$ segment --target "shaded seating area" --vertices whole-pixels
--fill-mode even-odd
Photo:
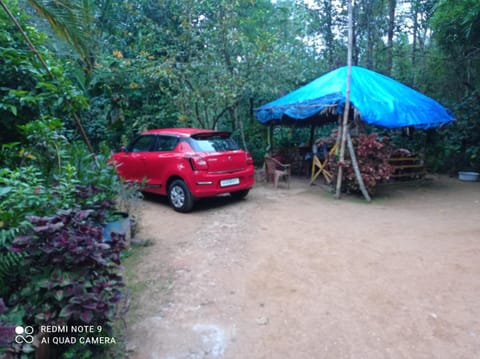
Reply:
[[[348,168],[350,185],[355,190],[360,189],[365,198],[370,202],[369,189],[371,193],[378,179],[389,178],[389,172],[381,168],[384,161],[388,167],[394,166],[394,178],[411,178],[417,176],[422,176],[424,163],[420,157],[401,157],[388,162],[388,155],[384,152],[377,156],[381,163],[358,164],[356,150],[360,151],[364,161],[369,162],[372,149],[381,148],[382,144],[374,139],[366,139],[374,144],[374,148],[367,143],[367,147],[361,149],[354,146],[352,129],[361,128],[365,126],[380,127],[388,129],[410,128],[423,130],[441,127],[454,121],[453,113],[431,98],[391,78],[365,68],[354,66],[344,66],[323,75],[309,83],[277,99],[255,109],[256,118],[262,124],[270,127],[268,144],[273,144],[274,126],[287,126],[310,127],[312,134],[316,126],[331,124],[337,125],[339,132],[338,141],[339,145],[338,158],[339,164],[336,197],[340,197],[342,182],[346,178],[344,168]],[[333,180],[332,171],[328,169],[328,163],[321,158],[312,163],[311,183],[321,175],[329,182]],[[348,150],[349,167],[345,167],[345,154]],[[377,173],[372,176],[372,166]],[[364,177],[369,180],[366,187]],[[312,144],[313,134],[308,142]],[[359,131],[357,139],[362,135]]]
[[[285,164],[270,156],[265,156],[264,161],[265,159],[265,176],[267,182],[272,182],[276,189],[280,180],[281,179],[285,180],[288,188],[290,188],[291,164]]]

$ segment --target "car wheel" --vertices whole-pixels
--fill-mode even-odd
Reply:
[[[168,192],[168,196],[170,203],[174,210],[180,212],[184,213],[188,212],[192,210],[194,204],[194,200],[192,195],[184,181],[180,180],[175,180],[170,184]]]
[[[234,199],[238,200],[242,199],[248,195],[249,191],[249,189],[245,189],[247,190],[243,190],[232,192],[230,194]]]

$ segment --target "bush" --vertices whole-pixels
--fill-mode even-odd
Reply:
[[[30,228],[21,235],[17,235],[10,249],[14,252],[23,254],[23,268],[20,281],[16,285],[22,289],[9,296],[6,302],[12,313],[23,313],[20,323],[37,328],[42,325],[72,326],[85,324],[99,326],[102,332],[110,333],[116,316],[119,303],[123,296],[122,289],[124,284],[120,269],[120,253],[125,247],[125,235],[113,233],[110,242],[104,243],[102,224],[107,220],[106,215],[112,210],[113,202],[103,201],[96,205],[94,209],[85,210],[79,209],[59,210],[56,214],[48,216],[28,216]],[[86,346],[68,346],[69,355],[85,351]],[[14,345],[10,350],[20,352],[26,349],[19,345]],[[83,189],[83,195],[96,192],[92,189]],[[99,350],[92,346],[91,351]]]
[[[32,324],[43,325],[53,324],[60,325],[81,323],[88,324],[101,324],[109,326],[114,319],[116,306],[121,297],[120,287],[124,286],[120,273],[120,253],[125,247],[125,236],[113,233],[111,242],[107,243],[103,242],[103,231],[101,225],[104,221],[103,210],[63,210],[54,215],[45,217],[32,216],[28,218],[33,227],[25,234],[17,236],[13,243],[12,251],[25,253],[25,261],[28,266],[27,276],[34,279],[22,291],[23,297],[29,299],[25,305],[28,309],[27,322]]]
[[[57,120],[45,121],[23,126],[25,137],[32,142],[9,144],[3,153],[8,155],[4,163],[12,166],[0,169],[0,302],[1,306],[0,323],[16,326],[20,324],[35,327],[42,325],[70,325],[83,324],[100,325],[103,334],[111,329],[123,292],[124,283],[120,271],[120,254],[125,244],[125,238],[112,233],[112,241],[104,244],[102,224],[113,220],[119,205],[126,206],[118,201],[118,195],[131,195],[135,189],[126,188],[117,176],[114,168],[107,163],[109,154],[106,148],[100,155],[93,156],[83,143],[68,141],[60,124]],[[103,346],[59,346],[55,357],[72,358],[89,358]],[[34,349],[31,345],[24,345],[13,343],[8,349],[0,348],[0,353],[7,350],[25,358],[32,357]]]
[[[370,134],[368,135],[362,134],[352,139],[355,150],[359,168],[366,188],[369,194],[374,194],[377,183],[389,179],[392,171],[389,160],[392,149],[389,143],[388,137],[378,138],[377,134]],[[359,192],[360,188],[347,150],[346,152],[344,165],[343,191]],[[338,161],[332,161],[332,168],[335,175],[338,171]]]

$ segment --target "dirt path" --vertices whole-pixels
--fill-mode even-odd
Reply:
[[[358,199],[347,198],[335,200],[319,186],[308,186],[308,181],[296,179],[289,190],[258,183],[246,200],[234,202],[227,198],[218,198],[200,203],[195,212],[187,215],[177,214],[160,199],[147,199],[140,237],[152,240],[154,245],[146,248],[142,261],[136,265],[137,279],[130,285],[143,286],[142,295],[133,298],[134,315],[130,316],[128,346],[130,357],[135,359],[232,358],[447,358],[479,358],[480,352],[480,183],[467,183],[440,176],[424,186],[390,187],[382,191],[373,203],[368,204]]]

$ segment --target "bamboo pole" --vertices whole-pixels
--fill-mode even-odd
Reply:
[[[346,134],[347,140],[347,144],[349,151],[350,156],[356,177],[361,191],[366,200],[370,203],[371,199],[366,188],[359,168],[358,163],[354,149],[353,143],[350,135],[350,131],[349,130]]]
[[[348,120],[350,108],[350,88],[351,76],[352,58],[353,36],[353,21],[352,0],[348,0],[348,44],[347,67],[346,92],[345,106],[343,116],[343,120],[341,137],[340,146],[340,155],[338,168],[338,172],[335,197],[339,199],[341,195],[341,189],[343,177],[343,169],[345,154],[345,149],[346,139],[348,131]]]
[[[338,157],[339,157],[340,144],[341,140],[342,132],[342,116],[340,115],[339,114],[338,119],[337,133],[336,140],[336,145],[335,156]]]

